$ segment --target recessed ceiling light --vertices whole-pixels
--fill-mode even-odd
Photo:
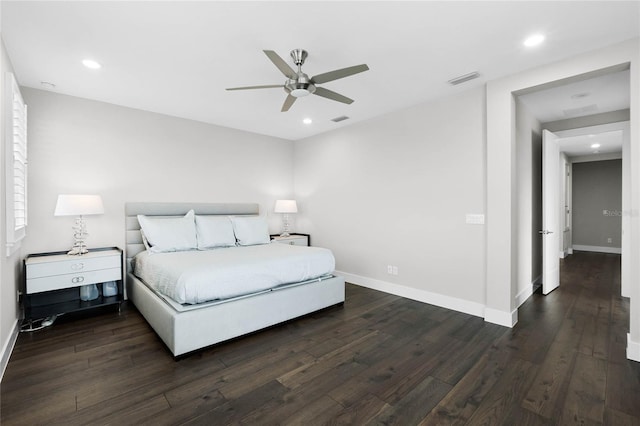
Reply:
[[[595,143],[591,145],[591,148],[595,149],[600,147],[601,145],[597,143]]]
[[[523,43],[524,45],[528,47],[532,47],[536,46],[540,44],[545,40],[545,36],[541,34],[536,34],[529,36]]]
[[[93,60],[89,59],[84,59],[82,62],[83,65],[88,68],[93,69],[97,69],[101,68],[101,64]]]
[[[310,118],[305,118],[304,120],[303,118],[303,123],[308,125],[311,124],[312,124],[312,119]]]

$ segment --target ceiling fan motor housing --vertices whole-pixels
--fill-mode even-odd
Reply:
[[[299,66],[303,65],[308,55],[307,51],[303,49],[295,49],[290,52],[290,54],[295,64]]]
[[[306,96],[315,92],[317,87],[313,84],[305,73],[299,73],[297,80],[291,79],[287,80],[284,86],[285,91],[289,94],[295,97],[299,97]]]

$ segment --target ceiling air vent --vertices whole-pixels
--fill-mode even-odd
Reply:
[[[337,117],[330,120],[337,123],[338,122],[339,122],[349,119],[349,117],[345,116],[341,116]]]
[[[475,79],[479,77],[481,75],[477,72],[472,72],[452,79],[447,82],[451,85],[456,85]]]

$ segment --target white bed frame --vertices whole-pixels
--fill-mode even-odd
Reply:
[[[126,238],[126,280],[127,296],[134,304],[170,350],[175,357],[230,339],[250,333],[330,306],[345,303],[345,289],[344,278],[336,276],[318,281],[283,287],[246,296],[200,305],[184,310],[179,310],[169,302],[160,297],[139,279],[131,273],[131,259],[137,254],[144,250],[140,228],[137,218],[137,214],[161,216],[182,216],[192,209],[199,215],[255,215],[259,212],[257,204],[125,203]]]

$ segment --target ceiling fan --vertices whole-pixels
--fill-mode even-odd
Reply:
[[[276,52],[269,50],[263,51],[267,56],[275,65],[288,79],[283,85],[266,85],[229,88],[225,90],[241,90],[271,88],[284,88],[287,96],[282,107],[281,112],[285,112],[289,110],[297,98],[313,94],[332,100],[347,104],[351,104],[354,100],[335,92],[316,85],[346,77],[369,70],[368,65],[363,64],[326,72],[309,78],[308,75],[302,72],[301,67],[304,63],[308,55],[307,51],[300,49],[293,49],[290,54],[298,68],[297,72],[292,69]]]

